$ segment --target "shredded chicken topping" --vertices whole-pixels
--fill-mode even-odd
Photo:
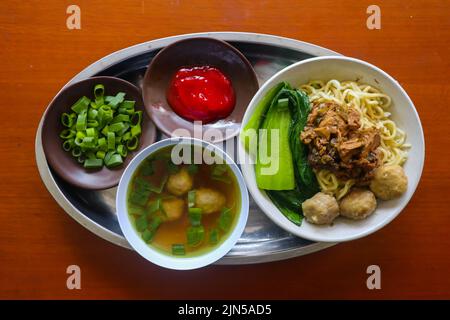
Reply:
[[[311,166],[316,170],[325,169],[330,170],[339,178],[344,180],[351,179],[355,179],[359,185],[367,184],[372,177],[375,169],[381,164],[381,153],[377,149],[380,144],[380,136],[377,128],[361,129],[360,116],[356,109],[352,107],[345,108],[339,104],[327,102],[328,103],[314,103],[311,112],[308,117],[307,123],[301,134],[300,138],[304,144],[308,145],[310,150],[308,159]]]

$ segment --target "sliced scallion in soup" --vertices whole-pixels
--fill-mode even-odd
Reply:
[[[203,161],[199,164],[195,164],[192,157],[189,163],[183,162],[177,165],[172,160],[171,153],[173,147],[166,147],[157,151],[142,162],[134,174],[128,188],[127,201],[128,211],[132,223],[144,242],[156,249],[167,254],[175,256],[189,256],[203,254],[220,245],[228,236],[233,228],[240,210],[240,196],[238,184],[232,171],[227,164],[207,164]]]

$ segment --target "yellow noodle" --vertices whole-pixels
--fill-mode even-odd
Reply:
[[[308,94],[311,102],[334,102],[346,107],[352,106],[357,110],[361,118],[361,129],[371,128],[376,127],[380,133],[381,143],[379,149],[382,154],[382,163],[390,165],[393,164],[403,165],[407,158],[407,150],[411,145],[406,143],[406,136],[405,132],[397,127],[394,121],[390,119],[391,114],[388,111],[392,103],[391,98],[377,89],[367,84],[362,84],[352,81],[340,81],[333,79],[327,82],[319,80],[313,80],[299,87]],[[338,200],[345,196],[355,183],[353,180],[341,181],[331,172],[327,170],[320,170],[315,172],[322,191],[333,194]]]

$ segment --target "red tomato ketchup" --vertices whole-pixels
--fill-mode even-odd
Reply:
[[[171,81],[167,93],[167,101],[175,112],[182,118],[192,121],[200,121],[207,123],[219,120],[227,117],[233,111],[235,104],[235,93],[231,82],[219,69],[209,66],[201,66],[199,67],[183,67],[176,72]]]

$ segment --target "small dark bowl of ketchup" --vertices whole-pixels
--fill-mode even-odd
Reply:
[[[256,75],[250,63],[241,52],[226,42],[212,38],[200,37],[177,41],[161,50],[152,60],[145,74],[143,85],[143,97],[147,112],[159,129],[169,136],[189,136],[194,137],[194,123],[203,124],[203,134],[207,129],[214,128],[221,134],[210,138],[206,135],[203,139],[218,142],[232,137],[238,134],[243,116],[250,101],[259,88]]]

